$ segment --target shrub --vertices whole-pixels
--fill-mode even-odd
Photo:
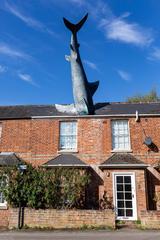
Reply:
[[[32,165],[27,165],[27,168],[23,174],[16,168],[6,168],[1,171],[0,177],[1,179],[7,176],[7,184],[1,190],[4,194],[5,198],[9,204],[13,207],[18,207],[20,203],[25,207],[29,207],[37,209],[40,208],[55,208],[59,209],[70,208],[84,208],[85,204],[85,190],[86,186],[89,182],[89,175],[86,170],[70,168],[68,169],[62,167],[53,169],[34,168]]]

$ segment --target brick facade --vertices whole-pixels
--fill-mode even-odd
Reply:
[[[147,229],[160,229],[160,211],[141,211],[140,215],[141,223],[142,226]]]
[[[31,162],[35,165],[40,165],[58,154],[59,142],[59,120],[72,121],[71,117],[69,120],[62,117],[60,120],[55,118],[51,119],[5,120],[1,121],[3,127],[0,145],[0,151],[5,152],[14,152],[16,153],[25,160]],[[91,164],[99,164],[106,160],[111,153],[112,148],[111,139],[111,119],[107,118],[77,118],[78,126],[78,147],[76,155],[85,162]],[[141,118],[140,122],[135,122],[135,118],[130,118],[129,120],[131,143],[131,149],[133,153],[143,161],[151,164],[156,163],[160,160],[160,155],[158,151],[160,144],[159,138],[160,132],[160,119],[155,117],[149,118]],[[149,149],[144,143],[145,135],[151,137],[157,147],[157,152]]]
[[[56,210],[52,209],[44,210],[37,210],[25,208],[24,215],[24,225],[33,228],[37,227],[42,228],[64,229],[69,228],[73,228],[94,227],[108,227],[115,228],[115,215],[113,211],[111,210],[97,211],[99,210]],[[18,221],[18,209],[11,209],[10,211],[9,226],[10,229],[15,228],[17,227]]]
[[[55,157],[59,154],[64,152],[59,151],[59,121],[69,121],[76,120],[78,124],[78,137],[77,135],[78,145],[77,152],[72,153],[87,164],[91,165],[93,169],[100,164],[107,160],[107,158],[113,154],[112,149],[111,124],[111,118],[107,117],[91,117],[87,117],[67,118],[63,117],[59,118],[26,119],[24,120],[20,119],[14,120],[2,120],[2,134],[0,144],[0,152],[14,152],[21,158],[26,161],[31,163],[36,166],[40,165]],[[140,211],[148,209],[156,209],[155,203],[153,200],[156,191],[159,191],[160,181],[152,173],[147,170],[141,169],[106,169],[102,171],[100,170],[93,171],[94,175],[90,192],[95,192],[101,200],[101,198],[105,190],[112,200],[113,198],[113,191],[112,172],[134,172],[136,177],[136,193],[138,217],[140,217]],[[136,157],[145,163],[152,165],[157,164],[160,160],[160,155],[159,151],[160,147],[160,142],[159,138],[160,134],[160,118],[156,117],[141,117],[140,121],[136,122],[134,117],[128,118],[129,117],[120,119],[128,119],[129,121],[131,148],[131,153]],[[154,149],[149,149],[144,143],[145,136],[150,136],[154,143]]]

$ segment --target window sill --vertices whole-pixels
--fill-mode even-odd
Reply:
[[[78,150],[59,150],[56,152],[61,153],[78,153]]]
[[[122,150],[116,149],[118,150],[114,149],[116,150],[111,150],[111,153],[132,153],[134,151],[132,149],[128,150]]]
[[[0,205],[0,210],[7,210],[8,209],[8,205],[7,204],[5,205]]]

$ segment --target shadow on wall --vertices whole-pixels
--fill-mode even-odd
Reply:
[[[97,173],[92,169],[89,170],[90,176],[90,182],[87,187],[86,190],[86,209],[99,209],[99,186],[104,184],[103,181]]]
[[[147,178],[148,194],[148,210],[157,210],[157,203],[155,198],[156,196],[156,186],[160,186],[160,182],[151,172],[147,171]]]
[[[148,145],[149,151],[156,152],[156,153],[160,151],[159,150],[156,144],[152,142],[152,143],[149,147]]]

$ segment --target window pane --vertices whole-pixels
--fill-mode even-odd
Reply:
[[[131,193],[127,193],[126,191],[125,195],[125,199],[127,199],[125,200],[132,199],[132,194]]]
[[[77,143],[77,123],[75,122],[61,122],[60,125],[60,149],[62,149],[71,150],[76,149]]]
[[[125,204],[126,204],[126,208],[132,208],[132,201],[126,201]]]
[[[123,184],[117,184],[117,191],[123,191]]]
[[[124,209],[118,209],[118,216],[124,216]]]
[[[128,121],[126,120],[113,120],[112,123],[112,148],[114,149],[118,149],[123,150],[130,149],[129,132],[128,125]]]
[[[125,184],[125,191],[131,191],[131,185],[129,184]]]
[[[120,192],[117,192],[117,199],[124,199],[124,194]]]
[[[124,208],[124,201],[118,201],[118,208]]]
[[[126,209],[126,216],[131,217],[133,216],[133,212],[132,209]]]
[[[124,176],[124,182],[127,183],[131,183],[131,176]]]
[[[123,176],[118,176],[116,177],[117,179],[117,183],[123,183]]]

